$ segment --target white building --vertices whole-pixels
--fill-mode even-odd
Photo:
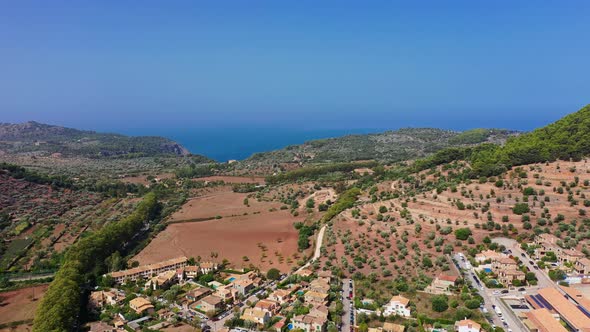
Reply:
[[[389,303],[384,306],[383,315],[386,316],[396,315],[404,317],[408,317],[411,315],[411,311],[409,307],[409,299],[402,296],[397,295],[392,297]]]

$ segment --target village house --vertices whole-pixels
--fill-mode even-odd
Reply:
[[[281,304],[283,304],[289,302],[291,293],[289,290],[279,289],[278,289],[269,294],[268,299],[275,301]]]
[[[200,269],[200,271],[202,274],[206,274],[211,273],[217,270],[218,266],[218,264],[213,262],[202,262],[198,264]]]
[[[590,259],[584,257],[576,261],[574,265],[574,268],[577,273],[581,275],[590,275]]]
[[[439,274],[427,288],[425,291],[434,294],[444,294],[449,293],[450,287],[454,286],[458,278],[457,276],[451,276],[444,274]]]
[[[497,273],[498,279],[499,282],[504,285],[511,285],[513,284],[515,280],[517,280],[521,282],[521,284],[525,282],[525,280],[526,274],[523,272],[519,270],[513,269],[509,269],[511,270],[501,270]]]
[[[328,283],[332,282],[331,281],[332,276],[332,272],[330,271],[319,271],[317,274],[319,279],[320,279]]]
[[[322,332],[327,321],[326,319],[319,318],[308,315],[300,315],[292,318],[291,321],[293,325],[293,329],[299,329],[306,332]]]
[[[223,299],[214,295],[210,295],[202,299],[196,307],[198,309],[204,312],[216,312],[222,309],[224,303]]]
[[[311,281],[309,285],[309,290],[315,292],[326,293],[330,290],[330,286],[328,282],[327,282],[323,279],[316,279],[312,281]]]
[[[308,315],[311,316],[318,318],[326,319],[328,318],[329,310],[327,306],[323,305],[314,305],[310,310]]]
[[[146,279],[164,272],[171,271],[175,271],[186,266],[188,260],[185,256],[172,259],[154,264],[145,265],[130,269],[114,272],[113,271],[110,275],[116,283],[122,283],[126,281],[124,280],[136,281],[139,279]]]
[[[586,256],[582,253],[574,249],[567,249],[562,251],[558,258],[561,263],[566,263],[566,262],[570,263],[574,263],[580,259],[585,257]]]
[[[177,275],[176,271],[167,271],[160,274],[152,278],[146,282],[145,287],[146,289],[150,289],[150,288],[154,290],[159,289],[165,289],[172,285],[176,280]]]
[[[486,250],[475,255],[475,261],[479,263],[482,263],[489,260],[493,262],[494,261],[502,258],[506,258],[507,256],[508,255],[491,250]]]
[[[267,312],[272,316],[277,314],[281,308],[279,303],[278,302],[267,299],[262,299],[255,304],[254,308]]]
[[[246,308],[240,318],[246,321],[248,321],[256,323],[262,325],[266,324],[270,319],[270,315],[267,311],[261,310],[257,308]]]
[[[541,234],[536,237],[534,244],[538,247],[535,250],[535,255],[538,259],[544,256],[549,252],[552,252],[559,256],[562,249],[558,244],[559,238],[551,234],[545,234]]]
[[[480,332],[481,330],[481,325],[469,319],[465,319],[460,321],[455,322],[455,331],[460,332]]]
[[[224,299],[224,301],[232,301],[236,299],[238,295],[238,291],[231,284],[229,285],[224,285],[216,289],[214,295]]]
[[[515,260],[505,257],[507,258],[502,258],[497,260],[492,263],[492,271],[497,274],[501,271],[506,270],[513,270],[517,269],[518,265]]]
[[[329,295],[326,293],[322,293],[313,291],[309,291],[304,294],[304,296],[305,302],[309,303],[318,304],[323,304],[327,302],[328,298]]]
[[[383,315],[386,316],[396,315],[406,317],[410,317],[411,313],[409,306],[409,299],[399,295],[397,295],[392,297],[389,303],[384,306]]]
[[[139,297],[132,299],[129,303],[129,307],[137,313],[137,314],[142,315],[146,313],[149,314],[153,314],[154,310],[154,307],[149,300],[141,297]]]
[[[241,279],[243,280],[238,280],[233,282],[233,288],[236,289],[239,294],[244,295],[248,294],[249,292],[255,288],[255,286],[252,280],[248,279]]]
[[[208,288],[204,287],[198,287],[196,288],[191,290],[186,293],[185,297],[189,300],[193,302],[196,302],[209,295],[212,294],[212,290]]]
[[[108,291],[97,291],[91,292],[88,305],[91,310],[100,309],[107,305],[116,305],[120,303],[124,300],[124,295],[112,290]]]
[[[295,274],[300,276],[303,277],[308,277],[312,275],[313,273],[314,272],[308,269],[304,268],[296,272]]]

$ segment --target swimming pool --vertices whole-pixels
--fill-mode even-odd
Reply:
[[[490,268],[484,268],[483,270],[485,271],[483,272],[490,273],[492,272],[492,269]]]
[[[291,323],[290,322],[287,326],[288,330],[292,330],[293,328],[293,324]]]
[[[231,277],[227,280],[230,282],[233,282],[236,278],[235,277]]]

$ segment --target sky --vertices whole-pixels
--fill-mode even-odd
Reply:
[[[590,1],[577,1],[199,1],[35,1],[19,0],[0,3],[0,122],[19,122],[31,120],[86,129],[132,133],[243,129],[262,135],[265,130],[336,130],[361,131],[407,127],[438,127],[459,130],[480,127],[496,127],[525,130],[545,125],[590,103],[587,80],[590,75]]]

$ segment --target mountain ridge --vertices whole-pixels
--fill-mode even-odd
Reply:
[[[45,152],[51,154],[57,153],[66,156],[81,156],[94,158],[107,157],[137,156],[146,155],[152,156],[157,155],[167,155],[186,156],[192,153],[179,143],[164,137],[156,136],[130,136],[114,133],[102,133],[94,131],[76,129],[62,126],[46,124],[35,121],[28,121],[21,123],[0,123],[0,150],[12,153],[41,153]]]

